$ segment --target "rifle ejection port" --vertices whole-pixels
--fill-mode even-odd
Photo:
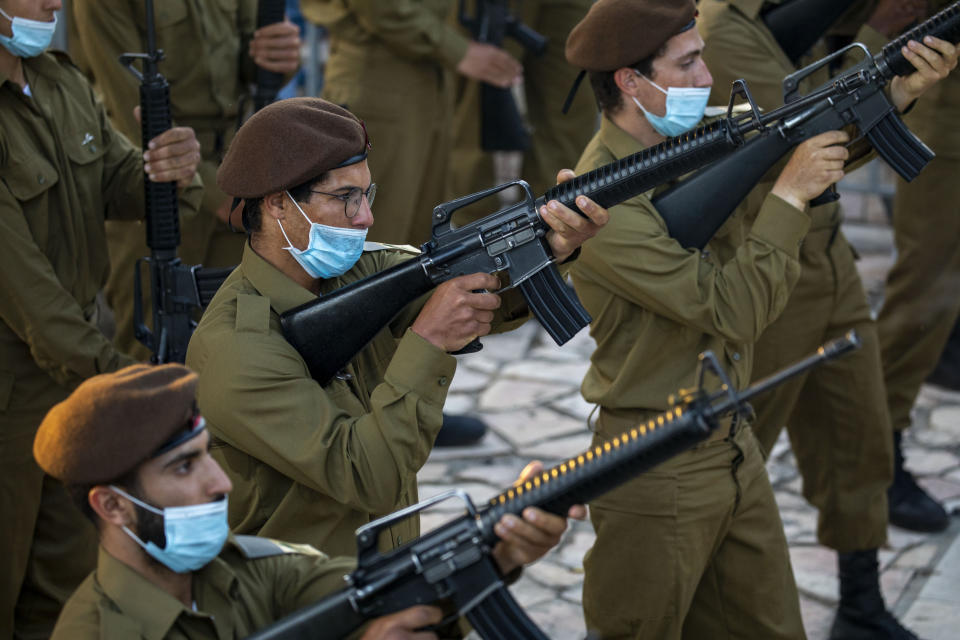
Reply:
[[[534,228],[528,226],[520,229],[515,232],[507,234],[498,239],[489,242],[486,247],[488,255],[492,256],[496,256],[506,252],[516,247],[527,243],[537,238]]]

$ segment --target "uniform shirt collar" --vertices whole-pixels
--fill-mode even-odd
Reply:
[[[603,145],[617,158],[622,158],[636,153],[642,151],[645,147],[628,133],[617,125],[604,114],[601,119],[600,132],[600,139]]]
[[[248,240],[245,246],[241,264],[243,275],[262,296],[269,298],[271,306],[277,314],[281,314],[299,305],[315,300],[315,295],[295,282],[282,272],[260,256],[253,250]]]
[[[143,638],[147,640],[163,640],[181,615],[211,617],[203,611],[207,607],[228,602],[237,580],[236,575],[224,561],[217,558],[193,575],[193,596],[198,608],[196,612],[185,606],[170,594],[148,580],[138,572],[113,556],[100,547],[97,569],[97,579],[105,594],[124,617],[137,622]],[[213,621],[222,637],[233,637],[230,616],[217,616]],[[232,544],[232,535],[227,544]]]

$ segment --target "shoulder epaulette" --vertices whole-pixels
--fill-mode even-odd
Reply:
[[[705,108],[704,117],[717,117],[726,115],[728,108],[727,106],[709,106]],[[733,113],[738,114],[746,112],[750,110],[750,105],[747,103],[741,103],[733,106]]]
[[[244,535],[234,535],[233,539],[236,546],[247,559],[258,559],[290,554],[323,556],[320,552],[310,545],[288,543],[263,537]]]
[[[235,329],[239,332],[269,333],[270,327],[270,299],[263,296],[247,294],[238,294],[236,300],[236,310]]]
[[[420,253],[419,249],[410,245],[398,245],[374,242],[368,242],[370,241],[364,243],[363,252],[372,252],[389,250],[393,250],[414,255],[419,255]]]

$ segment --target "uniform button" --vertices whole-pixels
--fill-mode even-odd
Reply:
[[[403,545],[402,544],[402,536],[398,536],[397,539],[397,546]]]
[[[96,145],[95,144],[91,144],[89,148],[91,153],[96,153],[98,149]]]
[[[735,352],[732,357],[734,361],[739,361],[741,358],[741,356],[739,352]]]
[[[438,380],[438,385],[441,386],[446,386],[448,383],[448,378],[445,376],[441,376]]]
[[[41,175],[39,175],[37,176],[38,184],[42,185],[45,184],[46,181],[45,176]]]

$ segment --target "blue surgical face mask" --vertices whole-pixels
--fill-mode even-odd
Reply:
[[[361,256],[368,229],[352,229],[328,226],[311,221],[287,191],[287,195],[299,211],[310,224],[309,241],[306,249],[301,250],[294,247],[278,219],[281,230],[289,245],[285,247],[311,277],[327,279],[341,275],[350,269]]]
[[[666,95],[666,112],[664,116],[658,116],[647,111],[635,97],[631,96],[635,104],[643,112],[650,123],[660,134],[670,137],[677,136],[692,129],[702,120],[709,97],[711,91],[709,87],[702,88],[690,87],[681,88],[671,86],[666,90],[636,71],[637,75],[646,80],[657,89]]]
[[[142,501],[111,485],[111,489],[145,509],[162,516],[164,524],[165,547],[161,549],[152,541],[144,542],[127,527],[123,527],[124,532],[136,542],[152,557],[176,573],[185,573],[197,570],[211,562],[220,552],[229,534],[227,515],[228,502],[226,498],[205,504],[159,509]]]
[[[13,54],[20,57],[29,58],[36,57],[45,51],[50,46],[57,23],[56,13],[52,22],[37,21],[11,16],[0,8],[0,14],[11,22],[12,37],[5,36],[0,33],[0,43]]]

